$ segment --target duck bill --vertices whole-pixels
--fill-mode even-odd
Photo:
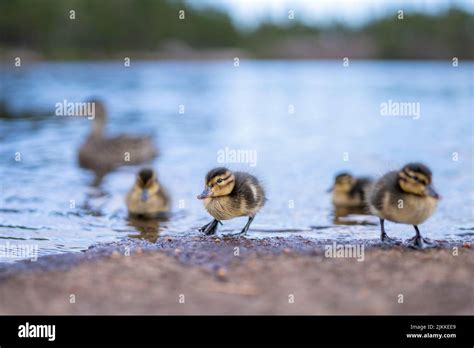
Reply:
[[[140,197],[141,201],[145,202],[146,201],[148,200],[148,191],[147,189],[143,189]]]
[[[326,193],[330,193],[334,190],[334,186],[329,187],[326,191]]]
[[[210,196],[212,192],[210,188],[208,187],[206,187],[202,193],[197,196],[197,199],[204,199]]]
[[[437,193],[432,185],[428,185],[426,189],[426,193],[427,195],[432,197],[436,199],[440,199],[441,198],[439,194]]]

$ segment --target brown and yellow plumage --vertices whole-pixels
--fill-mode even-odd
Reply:
[[[127,207],[130,215],[137,217],[152,218],[157,217],[161,214],[165,213],[169,211],[169,199],[168,195],[158,181],[155,172],[150,169],[142,169],[138,174],[134,185],[127,195],[126,200]]]
[[[426,166],[420,163],[409,163],[403,167],[400,171],[391,171],[380,178],[373,186],[368,196],[368,202],[371,212],[380,218],[381,226],[381,237],[383,241],[391,241],[385,232],[384,225],[384,220],[413,225],[416,231],[416,236],[412,238],[410,246],[420,248],[429,243],[421,237],[417,225],[421,224],[433,214],[436,208],[439,197],[432,185],[432,175],[430,169]]]
[[[206,176],[205,181],[205,189],[197,198],[202,199],[206,209],[215,220],[200,229],[207,234],[211,234],[215,233],[218,223],[222,220],[226,220],[243,216],[248,216],[249,220],[241,233],[247,232],[251,222],[260,209],[264,206],[266,200],[264,191],[257,178],[245,172],[233,172],[224,167],[220,167],[211,170]]]
[[[344,172],[339,174],[335,178],[335,182],[333,186],[330,190],[332,194],[332,202],[336,208],[343,207],[349,207],[364,208],[366,205],[366,194],[368,189],[372,183],[372,179],[365,177],[355,177],[348,173]]]

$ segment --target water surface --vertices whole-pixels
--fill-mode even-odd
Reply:
[[[447,62],[354,62],[346,68],[338,61],[301,62],[271,61],[243,61],[237,69],[231,62],[142,62],[125,69],[119,62],[63,63],[40,63],[18,68],[2,67],[2,94],[14,116],[0,119],[0,156],[1,184],[0,207],[0,251],[18,244],[37,245],[41,254],[83,250],[92,244],[133,236],[154,241],[160,236],[190,234],[210,219],[196,197],[203,187],[203,178],[208,169],[218,165],[219,150],[249,150],[257,156],[254,163],[225,163],[230,169],[250,171],[261,179],[267,191],[268,203],[254,221],[249,236],[254,237],[298,235],[315,238],[349,241],[362,238],[374,239],[379,237],[378,225],[351,223],[355,221],[376,223],[378,219],[368,216],[350,216],[348,225],[335,225],[329,194],[325,193],[337,171],[348,170],[358,175],[378,176],[387,171],[399,168],[408,161],[423,161],[433,169],[435,185],[443,197],[436,214],[421,226],[422,233],[432,238],[454,241],[472,240],[474,232],[473,209],[473,129],[474,63],[462,63],[456,69]],[[152,133],[162,154],[151,163],[158,171],[160,180],[173,197],[173,211],[169,222],[128,221],[124,197],[133,183],[137,167],[123,167],[105,177],[99,188],[90,187],[94,174],[78,167],[76,154],[90,127],[92,121],[78,117],[59,117],[54,115],[55,104],[64,100],[79,102],[91,97],[102,97],[110,113],[108,133]],[[381,103],[390,101],[420,103],[420,117],[381,116]],[[412,227],[387,223],[388,234],[404,239],[413,236]],[[219,229],[224,233],[238,232],[247,220],[243,218],[225,222]],[[0,261],[11,261],[12,257],[0,257]],[[19,152],[22,161],[14,161]]]

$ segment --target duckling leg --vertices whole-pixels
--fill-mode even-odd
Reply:
[[[247,223],[244,227],[241,232],[236,235],[245,235],[247,232],[254,218],[254,216],[249,216],[248,222]]]
[[[200,233],[201,232],[204,232],[209,225],[211,225],[212,221],[204,225],[198,229]]]
[[[215,219],[214,220],[207,224],[203,226],[199,229],[200,232],[204,232],[207,235],[211,235],[216,233],[217,227],[219,223],[222,224],[219,220]]]
[[[423,238],[420,233],[417,225],[413,225],[415,229],[416,233],[416,235],[410,239],[408,241],[408,247],[416,249],[423,249],[429,247],[433,247],[434,245],[432,242],[427,239]]]
[[[381,239],[383,243],[391,244],[395,244],[398,242],[392,238],[391,238],[386,234],[384,226],[384,219],[380,218],[381,234]]]

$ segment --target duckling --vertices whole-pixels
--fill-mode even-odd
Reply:
[[[382,241],[391,243],[395,242],[385,233],[384,221],[387,220],[399,223],[409,224],[413,225],[416,232],[416,236],[409,240],[408,246],[415,248],[423,248],[432,243],[421,236],[418,226],[431,216],[434,212],[440,197],[432,185],[432,172],[428,167],[420,163],[408,163],[399,171],[393,171],[389,172],[380,178],[373,186],[369,194],[368,199],[369,206],[372,213],[380,218],[381,234]]]
[[[138,174],[134,185],[127,195],[126,198],[126,202],[129,213],[132,217],[154,218],[160,216],[160,215],[169,211],[169,196],[163,188],[158,182],[156,172],[151,169],[146,168],[141,170]]]
[[[332,201],[335,207],[360,207],[362,208],[366,206],[365,197],[367,190],[372,183],[372,179],[365,177],[353,177],[350,173],[344,172],[338,174],[335,178],[335,183],[329,190],[332,194]]]
[[[101,101],[93,100],[90,103],[94,103],[95,113],[92,129],[84,144],[80,147],[78,157],[80,166],[92,170],[102,175],[121,165],[133,165],[144,162],[156,157],[157,153],[151,138],[146,136],[134,137],[123,135],[115,137],[104,137],[104,130],[107,120],[105,107]]]
[[[264,205],[266,200],[264,190],[256,177],[244,172],[233,172],[224,167],[220,167],[210,170],[207,174],[205,180],[205,189],[197,198],[203,200],[204,205],[209,214],[215,219],[198,230],[208,235],[215,234],[218,224],[222,224],[220,220],[226,220],[242,216],[249,216],[248,221],[242,230],[239,234],[243,235],[247,232],[255,216]]]

